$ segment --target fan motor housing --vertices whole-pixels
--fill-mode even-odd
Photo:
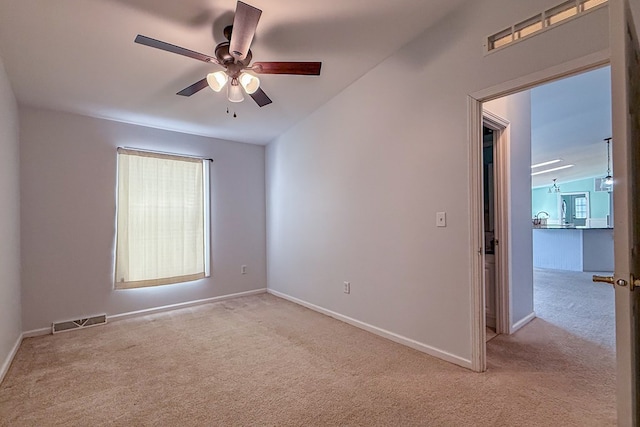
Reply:
[[[230,42],[224,42],[217,45],[215,49],[215,56],[221,64],[227,65],[233,63],[237,63],[244,67],[250,63],[252,58],[252,54],[251,50],[249,50],[246,57],[242,60],[238,60],[229,52]]]

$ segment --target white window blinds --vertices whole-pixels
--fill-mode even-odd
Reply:
[[[205,277],[208,273],[208,162],[201,159],[118,148],[118,183],[115,288],[121,289],[161,285],[190,281]]]

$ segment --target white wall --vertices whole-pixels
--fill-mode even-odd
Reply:
[[[48,327],[54,322],[103,313],[111,315],[252,290],[266,287],[264,147],[176,133],[76,115],[22,107],[20,111],[21,137],[21,167],[23,327],[26,331]],[[115,212],[116,150],[117,146],[125,146],[209,157],[216,159],[211,168],[212,208],[212,277],[190,283],[131,290],[113,290],[113,267]],[[248,265],[248,274],[240,275],[240,266]]]
[[[509,260],[511,292],[511,314],[510,322],[511,328],[533,313],[533,255],[532,251],[531,192],[531,91],[522,92],[488,102],[483,105],[484,109],[489,111],[510,122],[509,130],[510,138],[508,150],[510,175],[508,179],[509,204],[508,209],[510,255]]]
[[[608,10],[604,8],[488,56],[483,56],[483,38],[559,3],[555,0],[534,1],[487,0],[467,2],[467,9],[451,14],[371,71],[267,147],[267,177],[268,285],[272,289],[429,346],[434,354],[457,357],[459,363],[469,365],[471,357],[470,198],[467,95],[509,80],[608,48]],[[447,228],[435,228],[435,213],[447,211]],[[342,281],[351,280],[351,295],[342,294]]]
[[[18,107],[5,71],[1,57],[0,60],[0,238],[0,382],[8,366],[9,359],[22,331],[21,324],[20,263],[20,215],[19,168]]]

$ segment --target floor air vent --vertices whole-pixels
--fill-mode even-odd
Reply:
[[[99,315],[92,317],[88,318],[62,322],[52,324],[52,332],[53,334],[67,331],[95,326],[103,324],[106,324],[106,315]]]

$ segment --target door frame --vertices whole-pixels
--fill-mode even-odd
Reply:
[[[482,210],[483,204],[482,171],[482,128],[484,121],[482,103],[528,89],[552,81],[608,65],[610,61],[610,51],[606,49],[577,59],[475,92],[467,96],[468,112],[468,128],[470,168],[470,236],[471,282],[472,344],[471,361],[472,369],[483,373],[486,369],[486,325],[484,301],[484,264],[483,247],[484,243]],[[510,210],[508,198],[502,198],[501,211],[496,213],[507,218]],[[508,259],[512,258],[511,242],[503,240],[502,245]],[[503,180],[508,181],[511,172],[507,170]]]
[[[640,123],[637,109],[639,93],[636,85],[640,79],[640,44],[629,0],[609,0],[609,26],[611,59],[612,99],[612,136],[615,143],[612,148],[613,176],[614,181],[613,198],[615,209],[614,226],[614,274],[611,278],[615,284],[616,358],[617,383],[616,388],[617,423],[621,426],[637,426],[640,421],[640,382],[638,378],[640,367],[640,319],[637,314],[640,309],[640,292],[631,288],[627,283],[635,283],[640,273],[640,259],[637,254],[640,243],[640,228],[637,223],[640,212],[639,199],[634,196],[640,186],[640,175],[637,170],[640,159],[639,145]]]
[[[560,216],[560,220],[562,220],[562,196],[572,196],[581,195],[586,198],[586,225],[589,224],[589,220],[591,219],[590,199],[588,190],[587,192],[581,191],[583,192],[563,192],[557,193],[557,208]]]
[[[496,299],[495,303],[496,311],[496,334],[510,334],[510,321],[511,303],[510,292],[511,288],[509,254],[509,212],[508,208],[510,201],[509,195],[510,157],[510,122],[503,118],[488,111],[483,111],[483,126],[494,131],[494,192],[495,247],[495,269]],[[482,265],[484,266],[485,251],[483,246],[482,255]],[[486,285],[483,274],[483,291],[486,296]]]

